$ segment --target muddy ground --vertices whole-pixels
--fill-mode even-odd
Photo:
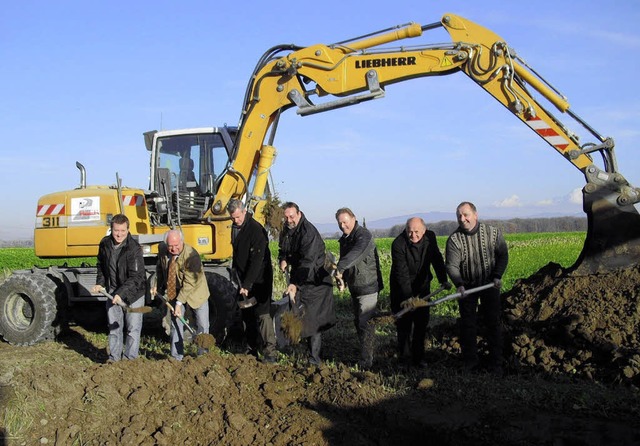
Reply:
[[[561,267],[551,264],[533,276],[516,284],[504,297],[507,358],[504,378],[482,373],[468,374],[461,370],[455,321],[433,318],[427,349],[428,370],[416,370],[399,365],[394,355],[395,333],[392,324],[378,323],[376,359],[371,370],[363,371],[355,365],[358,355],[355,332],[348,311],[324,337],[325,364],[319,368],[306,365],[304,345],[288,348],[277,364],[263,364],[239,351],[243,348],[231,339],[202,357],[188,357],[181,363],[167,358],[166,341],[159,335],[147,335],[141,359],[106,365],[105,339],[82,327],[74,327],[57,341],[22,348],[0,343],[0,390],[2,394],[2,445],[169,445],[180,444],[203,445],[372,445],[407,444],[462,445],[640,445],[640,268],[617,273],[582,277],[565,277]]]

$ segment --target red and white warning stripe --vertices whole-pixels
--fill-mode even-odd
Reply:
[[[141,195],[132,195],[134,196],[123,195],[122,197],[123,201],[123,205],[128,206],[138,206],[136,207],[144,206],[144,197]]]
[[[569,145],[569,143],[565,137],[559,134],[545,122],[545,121],[538,117],[533,117],[525,121],[527,125],[542,137],[550,144],[560,151],[564,151]]]
[[[37,205],[37,216],[53,215],[57,215],[64,214],[65,208],[64,204],[49,204],[45,205]]]

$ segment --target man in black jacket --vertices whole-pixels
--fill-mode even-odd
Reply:
[[[273,321],[271,311],[273,272],[267,232],[247,211],[243,202],[237,199],[233,199],[226,205],[233,222],[232,235],[233,257],[232,267],[238,281],[240,298],[248,299],[254,296],[257,301],[256,305],[241,310],[246,329],[246,334],[249,353],[257,356],[260,343],[262,347],[263,361],[270,363],[276,362],[276,341]]]
[[[432,266],[441,285],[448,288],[446,270],[442,255],[437,245],[435,233],[428,230],[425,223],[421,218],[413,217],[408,220],[402,233],[392,241],[392,264],[390,276],[390,301],[392,310],[395,314],[401,310],[402,302],[412,297],[423,297],[430,293],[430,284],[433,277],[431,269]],[[399,359],[403,360],[410,355],[412,364],[418,367],[425,367],[424,354],[424,345],[429,318],[429,307],[419,307],[403,316],[396,321]]]
[[[285,225],[280,235],[278,256],[280,269],[284,272],[290,267],[290,282],[286,292],[295,299],[297,304],[301,304],[304,308],[304,313],[301,337],[307,338],[310,351],[309,364],[320,365],[321,333],[335,324],[336,320],[333,298],[333,281],[331,276],[324,267],[325,259],[325,244],[317,229],[308,221],[295,203],[287,202],[282,207],[284,211]]]
[[[370,319],[374,316],[377,304],[378,294],[383,287],[382,277],[377,249],[372,234],[365,228],[358,224],[355,214],[348,208],[340,208],[335,215],[338,225],[343,234],[339,240],[340,250],[340,258],[337,264],[336,278],[344,280],[349,289],[353,305],[354,321],[361,348],[361,354],[360,365],[364,368],[370,368],[373,361],[373,337],[374,327],[369,324]]]
[[[110,361],[117,361],[121,359],[135,359],[138,355],[143,316],[142,313],[125,313],[121,306],[122,302],[132,308],[138,308],[143,306],[146,289],[146,276],[143,255],[141,247],[131,236],[129,232],[129,220],[124,214],[116,214],[111,221],[111,233],[100,241],[97,259],[97,270],[96,285],[92,288],[92,293],[100,293],[105,289],[114,299],[107,299],[106,306],[109,332],[108,339]],[[126,322],[126,343],[124,339],[124,326]],[[123,341],[125,344],[123,353]]]

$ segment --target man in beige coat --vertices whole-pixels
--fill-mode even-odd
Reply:
[[[165,242],[160,245],[156,269],[157,277],[157,290],[151,289],[153,295],[157,291],[164,294],[173,308],[171,316],[171,357],[182,361],[184,352],[184,344],[183,340],[184,326],[180,319],[184,316],[187,304],[195,313],[198,334],[209,332],[209,308],[208,301],[210,293],[208,287],[206,277],[199,254],[196,250],[184,242],[184,236],[180,230],[170,230],[165,235]]]

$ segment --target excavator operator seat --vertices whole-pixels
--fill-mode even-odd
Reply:
[[[184,191],[198,191],[198,186],[194,171],[194,163],[192,159],[188,157],[182,157],[179,161],[179,181],[180,189]]]
[[[194,161],[186,155],[183,155],[179,161],[178,190],[174,198],[174,206],[179,212],[180,219],[191,220],[199,220],[204,214],[208,205],[209,197],[204,197],[198,185],[194,171]]]

